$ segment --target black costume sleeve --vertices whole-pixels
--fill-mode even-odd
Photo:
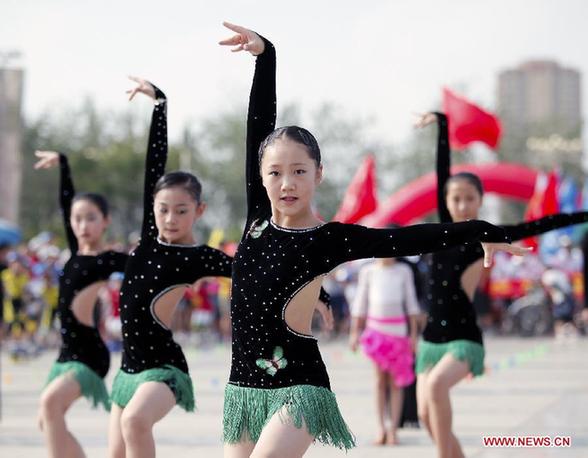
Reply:
[[[436,162],[437,184],[437,206],[439,218],[441,222],[453,222],[446,204],[445,193],[445,187],[447,182],[451,176],[450,171],[451,161],[449,143],[447,117],[444,113],[434,112],[437,118],[438,126],[437,153]]]
[[[325,304],[327,308],[331,308],[331,297],[327,291],[321,286],[319,294],[319,300]]]
[[[142,238],[150,237],[152,238],[156,237],[157,231],[155,225],[155,220],[153,206],[153,193],[157,180],[164,174],[166,165],[168,148],[167,137],[167,100],[165,94],[159,89],[156,86],[152,85],[155,91],[156,97],[155,105],[153,111],[149,135],[149,140],[146,157],[143,202],[143,220],[141,234]]]
[[[476,220],[456,223],[421,224],[392,229],[373,229],[358,225],[330,223],[334,230],[329,231],[332,236],[325,241],[331,254],[332,259],[338,264],[358,259],[409,256],[438,251],[472,242],[493,242],[497,243],[510,241],[504,229],[484,221]]]
[[[263,186],[259,168],[258,151],[263,140],[275,129],[276,117],[276,55],[274,45],[262,36],[265,46],[264,52],[256,58],[255,72],[251,89],[248,111],[247,126],[246,155],[246,180],[247,202],[247,222],[244,233],[246,234],[252,221],[262,213],[267,213],[271,211],[269,199]]]
[[[233,259],[232,257],[217,249],[210,247],[204,246],[206,255],[203,264],[206,274],[205,276],[210,276],[231,277],[232,273],[232,263]]]
[[[76,254],[79,247],[70,222],[72,201],[75,195],[75,191],[67,158],[64,154],[59,154],[60,166],[60,190],[59,199],[67,242],[72,255]]]
[[[120,252],[112,251],[102,260],[104,272],[103,273],[103,278],[109,277],[112,273],[117,272],[124,272],[125,270],[126,263],[129,257],[128,254]]]
[[[514,225],[502,225],[508,236],[514,241],[520,240],[554,230],[560,228],[576,224],[584,223],[588,222],[588,212],[578,212],[574,213],[564,213],[547,216],[543,218]]]

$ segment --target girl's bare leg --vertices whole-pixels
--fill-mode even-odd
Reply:
[[[173,408],[176,403],[175,397],[171,390],[166,384],[159,382],[147,382],[140,385],[128,404],[123,410],[120,421],[122,428],[122,434],[125,444],[127,458],[155,458],[155,445],[152,430],[155,423],[160,420]]]
[[[246,439],[238,443],[232,444],[224,444],[224,458],[246,458],[250,457],[252,453],[255,446],[255,443],[248,439]]]
[[[424,425],[433,441],[435,440],[431,429],[430,422],[429,402],[427,394],[427,383],[428,379],[429,371],[422,373],[417,375],[417,384],[416,389],[417,405],[418,415],[421,425]]]
[[[109,458],[125,458],[125,445],[122,433],[121,422],[121,417],[123,412],[122,408],[115,404],[112,404],[109,425],[109,436],[108,440]]]
[[[290,458],[297,458],[302,457],[315,439],[308,431],[304,422],[301,428],[297,428],[288,417],[287,410],[284,408],[273,416],[263,430],[250,456],[253,458],[267,458],[271,457]]]
[[[79,384],[71,374],[65,374],[56,378],[46,387],[41,396],[39,414],[39,424],[44,434],[49,456],[52,458],[73,458],[84,457],[85,455],[79,443],[67,428],[65,420],[65,414],[72,404],[76,400],[81,396],[81,389]]]
[[[378,433],[374,442],[375,445],[384,445],[386,441],[386,423],[387,389],[389,378],[388,374],[380,369],[378,365],[374,363],[375,375],[375,393],[376,409],[378,425]]]
[[[427,383],[427,387],[426,391],[429,403],[430,426],[438,449],[438,457],[443,458],[462,457],[463,453],[457,440],[452,431],[452,412],[449,394],[449,390],[469,373],[469,367],[467,363],[457,360],[450,354],[446,354],[429,373]]]
[[[392,376],[390,378],[390,389],[391,411],[391,423],[386,443],[390,445],[394,445],[398,443],[397,438],[397,429],[399,425],[402,411],[404,396],[404,389],[397,386]]]

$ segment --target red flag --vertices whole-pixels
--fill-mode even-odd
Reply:
[[[494,150],[497,146],[501,135],[501,124],[498,117],[488,112],[483,110],[463,97],[458,95],[446,88],[443,88],[443,110],[448,119],[449,136],[451,148],[462,149],[471,143],[478,141],[484,143]]]
[[[372,155],[368,155],[365,159],[353,178],[346,192],[342,202],[333,220],[351,224],[355,223],[365,216],[372,213],[377,207],[376,183],[375,174],[375,162]]]
[[[549,175],[541,174],[537,176],[534,194],[529,201],[525,214],[525,221],[529,221],[542,218],[549,215],[556,214],[559,208],[557,193],[558,183],[558,176],[556,171],[551,171]],[[538,249],[538,242],[536,237],[523,240],[526,245]]]

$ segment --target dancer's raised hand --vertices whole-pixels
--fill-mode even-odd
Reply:
[[[427,113],[421,114],[423,113],[417,114],[414,116],[418,117],[414,123],[415,128],[423,128],[430,124],[436,122],[437,118],[437,117],[434,113],[429,112]]]
[[[231,52],[248,51],[255,56],[262,54],[264,50],[265,46],[263,41],[258,34],[241,26],[235,25],[225,21],[223,24],[226,28],[236,33],[231,37],[220,41],[219,44],[223,46],[234,46]]]
[[[146,95],[155,100],[156,96],[155,91],[151,83],[141,78],[133,76],[129,76],[129,79],[136,83],[135,87],[132,88],[126,91],[127,94],[129,94],[129,100],[133,99],[137,93],[142,93]]]
[[[59,153],[52,151],[47,151],[37,150],[35,152],[35,156],[40,159],[34,164],[34,169],[38,170],[41,169],[48,169],[54,167],[59,164]]]

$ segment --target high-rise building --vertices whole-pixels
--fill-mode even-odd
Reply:
[[[23,70],[0,68],[0,194],[1,198],[0,211],[0,217],[8,220],[14,223],[18,223],[21,182],[22,172],[21,157],[23,124],[22,117]]]
[[[527,126],[538,124],[552,123],[556,124],[560,135],[567,135],[577,129],[581,122],[581,75],[577,70],[562,67],[554,61],[528,61],[514,69],[510,69],[500,72],[498,86],[498,109],[505,122]]]
[[[581,74],[577,70],[563,67],[554,61],[544,60],[531,60],[521,64],[515,68],[502,71],[499,75],[497,108],[504,126],[503,151],[504,155],[508,160],[524,162],[542,168],[552,168],[555,162],[571,173],[575,170],[580,172],[582,163],[582,152],[581,129],[582,125],[581,106]]]

